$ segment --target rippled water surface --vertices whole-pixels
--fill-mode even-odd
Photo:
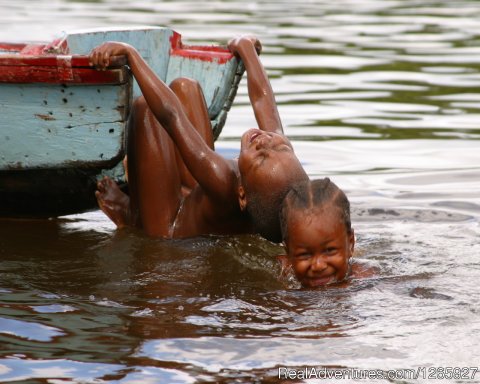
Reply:
[[[46,221],[0,221],[0,382],[155,383],[227,383],[278,382],[278,368],[420,369],[439,377],[430,367],[479,367],[480,344],[480,227],[480,1],[387,0],[289,1],[146,1],[0,0],[0,39],[6,41],[49,40],[62,30],[115,25],[165,25],[176,29],[187,43],[226,43],[233,35],[256,33],[265,45],[262,59],[270,75],[287,133],[312,179],[328,176],[347,192],[352,204],[353,221],[357,237],[356,262],[376,271],[371,277],[316,291],[296,289],[292,282],[279,280],[275,257],[282,249],[255,237],[204,237],[180,241],[151,240],[136,231],[117,233],[101,211]],[[256,126],[243,83],[216,148],[227,156],[234,156],[239,147],[239,137],[246,128]],[[415,382],[398,378],[373,382]],[[343,382],[369,382],[352,378]]]

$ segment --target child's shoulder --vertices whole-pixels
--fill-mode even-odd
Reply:
[[[366,263],[358,262],[354,262],[351,267],[350,276],[352,278],[358,279],[369,278],[376,276],[378,273],[377,269],[375,267],[367,265]]]

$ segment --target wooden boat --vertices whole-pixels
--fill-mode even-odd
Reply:
[[[188,46],[183,44],[180,35],[169,28],[152,27],[126,28],[69,32],[49,43],[22,44],[0,43],[0,217],[49,217],[83,212],[97,208],[94,194],[97,179],[106,174],[121,182],[124,176],[121,161],[123,157],[125,127],[132,99],[141,93],[127,69],[125,58],[119,56],[106,71],[97,71],[89,66],[87,55],[91,49],[105,41],[123,41],[135,46],[156,72],[167,83],[182,75],[199,80],[204,92],[215,138],[220,134],[243,72],[242,64],[225,48],[214,46]]]

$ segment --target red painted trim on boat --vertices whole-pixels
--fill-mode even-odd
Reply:
[[[232,59],[234,56],[228,49],[220,47],[208,46],[185,46],[180,48],[174,49],[171,50],[171,56],[178,56],[182,57],[195,59],[203,61],[211,62],[215,62],[219,64],[224,64]]]
[[[15,55],[8,54],[4,55],[0,55],[0,74],[1,72],[1,67],[6,65],[9,66],[39,66],[56,67],[59,65],[59,61],[70,61],[72,67],[90,67],[89,59],[88,56],[82,55]],[[125,56],[114,56],[110,58],[110,67],[117,67],[125,65],[127,62]]]
[[[126,82],[126,77],[124,73],[125,69],[116,69],[104,71],[100,71],[90,68],[65,68],[38,66],[2,66],[0,74],[0,83],[14,83],[18,84],[35,83],[64,84],[121,84]]]
[[[232,59],[234,57],[228,49],[216,46],[206,46],[184,45],[181,40],[182,36],[174,31],[170,39],[171,48],[170,52],[171,56],[177,56],[211,62],[215,62],[219,64],[224,64]]]
[[[65,39],[58,39],[46,44],[30,44],[0,43],[0,49],[8,53],[0,55],[0,83],[51,83],[116,84],[126,82],[126,75],[120,70],[97,71],[89,65],[88,55],[72,55],[58,54],[68,52]],[[181,41],[181,35],[174,31],[170,39],[171,48],[170,52],[171,56],[181,57],[220,64],[225,64],[234,57],[228,49],[216,46],[184,46]],[[118,68],[127,64],[125,57],[116,57],[111,59],[111,68]]]
[[[181,39],[181,35],[178,33],[174,31],[170,39],[171,50],[181,48],[182,44]]]
[[[23,55],[41,55],[45,53],[45,45],[33,44],[27,44],[19,53]]]
[[[23,49],[26,45],[25,43],[10,43],[0,42],[0,51],[8,51],[17,52]]]
[[[88,56],[78,55],[44,55],[40,56],[18,55],[0,55],[0,83],[55,83],[102,84],[117,84],[126,82],[127,78],[125,72],[127,68],[123,68],[126,63],[126,58],[123,56],[116,56],[111,58],[111,66],[109,70],[105,71],[98,71],[94,68],[90,66]]]
[[[49,54],[47,53],[62,54],[67,54],[69,53],[69,49],[67,41],[65,37],[63,38],[59,38],[44,46],[44,53]]]

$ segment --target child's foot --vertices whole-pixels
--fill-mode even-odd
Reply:
[[[129,214],[129,196],[123,193],[114,181],[108,177],[104,177],[103,179],[97,182],[97,187],[98,189],[95,193],[99,207],[117,226],[118,228],[122,228],[128,225],[129,221],[128,218]]]

